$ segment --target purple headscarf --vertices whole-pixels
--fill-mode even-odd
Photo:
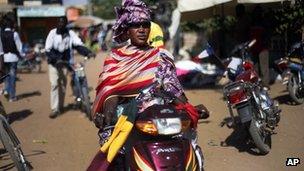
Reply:
[[[147,7],[145,3],[139,0],[123,0],[122,5],[121,7],[115,7],[117,18],[116,22],[113,27],[114,34],[113,37],[116,42],[121,43],[126,41],[127,37],[122,35],[126,34],[126,33],[128,26],[129,23],[148,21],[150,21],[151,20],[150,15],[151,10]]]

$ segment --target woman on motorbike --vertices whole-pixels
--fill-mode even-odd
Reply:
[[[155,82],[158,82],[161,88],[182,100],[185,103],[176,102],[177,108],[186,110],[192,121],[192,127],[196,128],[197,122],[199,117],[195,108],[188,103],[183,91],[182,87],[177,78],[175,68],[173,61],[173,57],[167,50],[160,48],[154,48],[148,45],[147,41],[150,30],[150,11],[144,3],[138,0],[124,0],[122,8],[116,8],[118,19],[113,27],[114,33],[113,39],[119,43],[129,41],[127,45],[112,50],[111,54],[105,59],[103,70],[100,76],[96,97],[93,105],[93,109],[92,113],[97,127],[101,128],[105,125],[100,125],[100,121],[104,116],[106,125],[111,124],[111,120],[116,117],[116,109],[121,96],[135,97],[141,89],[150,85]],[[124,110],[118,118],[113,131],[106,143],[102,145],[101,149],[96,155],[87,170],[91,171],[99,170],[97,171],[106,170],[113,159],[119,150],[123,145],[132,129],[134,120],[138,110],[135,103],[129,103],[128,109]]]

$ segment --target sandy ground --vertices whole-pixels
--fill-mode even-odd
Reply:
[[[17,82],[17,93],[19,100],[10,104],[2,95],[1,99],[7,111],[10,115],[12,124],[11,125],[22,143],[22,147],[28,160],[32,163],[34,170],[41,171],[58,171],[67,170],[80,171],[85,170],[98,148],[97,130],[94,125],[87,120],[81,112],[70,108],[73,101],[70,88],[68,87],[65,112],[60,116],[53,120],[48,117],[50,112],[49,103],[49,96],[50,84],[48,79],[47,66],[44,62],[43,69],[44,73],[23,74],[19,74],[20,81]],[[281,105],[282,113],[281,121],[277,130],[277,134],[272,136],[272,150],[268,155],[264,156],[255,155],[248,150],[239,140],[239,133],[232,130],[225,126],[220,126],[222,121],[229,116],[227,108],[225,103],[222,99],[222,92],[221,88],[209,88],[194,90],[187,90],[186,93],[192,103],[197,104],[204,103],[211,112],[211,118],[201,122],[198,127],[199,135],[199,143],[203,150],[206,161],[205,170],[274,170],[304,170],[304,105],[293,106],[289,102],[290,100],[285,90],[286,88],[278,83],[271,87],[271,96],[279,101]],[[102,61],[104,55],[100,55],[94,60],[88,61],[86,68],[89,84],[92,89],[90,93],[92,99],[94,99],[95,88]],[[3,151],[0,144],[0,170],[15,170],[11,161]],[[302,163],[296,167],[285,167],[287,157],[299,157]],[[228,146],[221,146],[221,144],[228,144]]]

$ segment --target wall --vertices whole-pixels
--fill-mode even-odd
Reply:
[[[42,39],[45,41],[46,38],[50,30],[56,27],[57,19],[57,17],[36,18],[32,18],[29,17],[25,18],[20,18],[21,38],[23,42],[34,43],[32,42],[38,39]]]

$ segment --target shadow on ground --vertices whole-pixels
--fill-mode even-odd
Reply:
[[[240,152],[246,152],[253,155],[260,155],[257,150],[250,138],[250,135],[245,125],[243,125],[239,122],[239,118],[237,117],[235,117],[236,122],[240,124],[238,124],[234,125],[231,117],[227,117],[223,119],[223,120],[220,124],[221,127],[224,127],[226,125],[229,129],[233,129],[233,132],[223,141],[220,144],[221,147],[235,147]]]
[[[14,163],[10,163],[8,164],[0,167],[0,170],[2,171],[7,171],[13,169],[15,167]]]
[[[18,101],[19,100],[27,98],[34,96],[41,96],[41,92],[39,91],[34,91],[32,92],[24,93],[17,96]]]
[[[29,160],[30,156],[35,156],[39,155],[46,154],[46,152],[41,150],[33,150],[32,153],[28,154],[25,154],[26,159],[29,167],[30,167],[30,170],[34,169],[33,168],[30,161]],[[5,149],[0,149],[0,160],[11,160],[9,155],[6,151]],[[10,163],[0,167],[0,169],[1,171],[5,171],[13,169],[15,166],[15,164],[14,163]]]
[[[292,100],[292,99],[289,94],[283,94],[285,95],[281,95],[274,98],[274,100],[278,101],[279,104],[282,104],[293,105],[293,106],[297,104]]]
[[[19,121],[24,119],[33,113],[31,110],[27,109],[24,110],[13,112],[9,114],[8,115],[10,125],[12,122],[13,124],[13,122],[18,120]]]

